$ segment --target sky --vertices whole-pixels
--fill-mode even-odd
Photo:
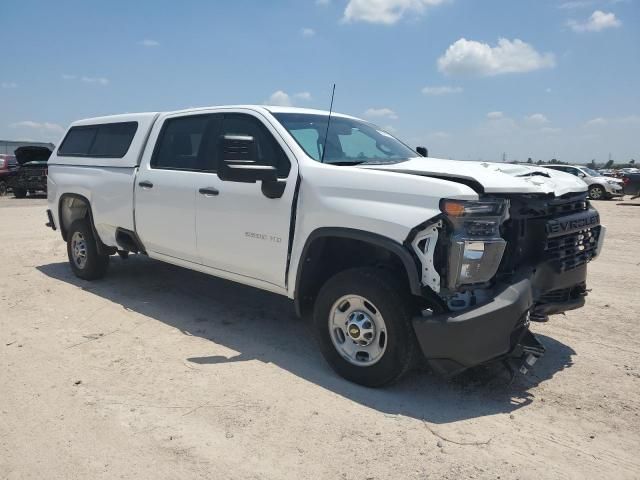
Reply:
[[[640,0],[203,0],[69,1],[1,0],[0,5],[0,139],[58,142],[68,123],[81,118],[136,111],[162,111],[223,104],[279,104],[328,109],[332,85],[336,84],[334,109],[379,124],[412,146],[426,145],[431,156],[486,161],[556,159],[572,163],[598,162],[640,160]]]

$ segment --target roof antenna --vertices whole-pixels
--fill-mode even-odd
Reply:
[[[326,128],[323,146],[322,154],[321,159],[321,163],[324,163],[324,156],[325,156],[327,140],[330,123],[331,119],[333,103],[334,99],[335,91],[336,86],[334,82],[333,86],[330,106],[329,115]]]

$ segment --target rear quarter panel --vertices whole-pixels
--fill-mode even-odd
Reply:
[[[48,204],[57,226],[60,225],[59,209],[61,200],[67,195],[74,195],[86,198],[90,204],[96,230],[102,242],[109,246],[116,246],[115,233],[118,227],[134,230],[134,182],[138,166],[150,132],[158,116],[157,112],[94,118],[74,122],[69,128],[76,126],[134,121],[138,122],[138,127],[129,149],[122,158],[111,158],[80,156],[63,156],[56,150],[49,159],[49,167],[47,183],[48,191]]]

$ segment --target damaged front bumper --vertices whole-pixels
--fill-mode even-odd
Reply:
[[[544,349],[529,331],[529,314],[534,306],[533,287],[530,278],[524,278],[514,283],[501,287],[494,298],[486,303],[461,312],[448,312],[426,317],[420,316],[413,319],[414,330],[420,346],[432,369],[443,376],[452,376],[468,368],[511,354],[520,354],[524,361],[531,352],[537,357],[542,356]]]

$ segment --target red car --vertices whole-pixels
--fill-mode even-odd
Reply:
[[[8,188],[9,178],[15,175],[18,169],[18,163],[14,155],[0,154],[0,196],[3,196],[7,194]]]

